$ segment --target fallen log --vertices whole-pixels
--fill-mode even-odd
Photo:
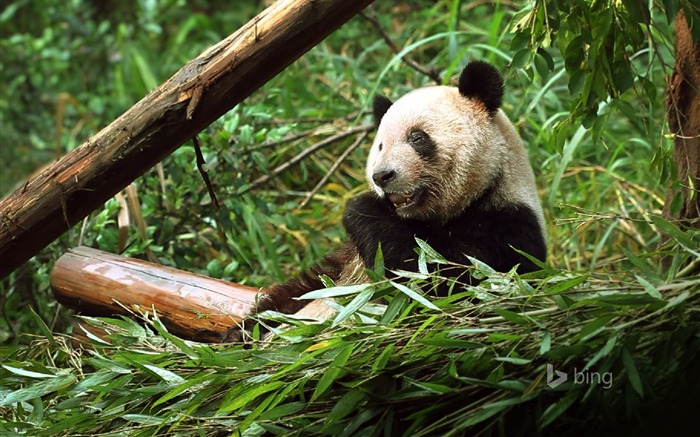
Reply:
[[[64,305],[91,316],[113,316],[119,314],[128,315],[157,312],[158,316],[170,332],[182,338],[207,342],[219,342],[223,333],[251,312],[254,307],[256,298],[260,290],[256,288],[215,279],[136,259],[123,257],[87,247],[78,247],[68,251],[56,262],[51,275],[51,287],[57,300]]]
[[[51,272],[50,286],[58,302],[85,315],[92,316],[139,315],[156,312],[159,318],[170,332],[182,338],[204,342],[219,342],[226,331],[251,313],[262,290],[257,288],[211,278],[137,259],[123,257],[88,247],[77,247],[70,250],[59,258]],[[314,300],[295,314],[309,320],[329,318],[336,312],[322,300]],[[82,330],[86,330],[99,337],[105,334],[99,329],[86,324],[74,325],[74,336],[79,340],[87,339]]]
[[[248,96],[374,0],[279,0],[240,29],[193,60],[104,129],[0,202],[0,280],[6,276],[142,174]]]

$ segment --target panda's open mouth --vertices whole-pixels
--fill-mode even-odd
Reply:
[[[410,193],[385,193],[386,199],[393,205],[395,209],[399,210],[404,209],[417,204],[420,200],[425,190],[422,188]]]

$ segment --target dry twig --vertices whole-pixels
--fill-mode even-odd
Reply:
[[[310,146],[286,162],[273,169],[270,174],[260,177],[253,181],[246,189],[238,194],[242,194],[251,190],[269,181],[298,163],[311,154],[324,147],[344,138],[358,133],[369,132],[374,129],[374,125],[366,124],[351,128],[345,131],[329,137]]]
[[[388,35],[384,30],[379,22],[376,15],[376,11],[372,8],[368,7],[369,13],[364,11],[360,14],[371,23],[389,46],[397,55],[402,51],[398,46]],[[430,69],[421,65],[415,61],[404,55],[401,59],[410,67],[420,73],[427,76],[438,85],[442,85],[442,80],[436,68]]]
[[[196,156],[196,161],[197,167],[204,181],[208,191],[210,197],[216,209],[220,211],[220,206],[218,201],[214,190],[209,179],[207,171],[204,169],[205,161],[203,157],[197,137],[195,135],[192,140]]]
[[[339,167],[349,155],[354,150],[363,142],[368,135],[367,130],[359,135],[354,143],[347,148],[324,175],[301,203],[298,208],[302,208],[306,206],[320,189],[327,182],[330,177]]]

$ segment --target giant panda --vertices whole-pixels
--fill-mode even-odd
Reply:
[[[325,288],[319,276],[326,275],[340,285],[366,281],[363,270],[372,268],[380,244],[386,270],[418,271],[417,238],[424,240],[448,260],[466,266],[470,264],[468,257],[479,259],[498,271],[506,272],[517,266],[517,271],[523,273],[537,270],[537,265],[513,249],[518,249],[542,261],[546,256],[546,239],[545,224],[532,170],[523,144],[513,125],[500,108],[504,92],[503,78],[495,67],[485,62],[473,61],[462,70],[457,86],[430,86],[413,90],[394,102],[383,96],[376,96],[373,106],[376,134],[367,159],[366,176],[371,190],[349,201],[343,213],[343,224],[350,242],[326,256],[325,260],[292,280],[273,286],[259,298],[256,311],[274,310],[285,313],[296,313],[309,302],[296,298],[310,291]],[[246,319],[243,328],[233,327],[225,337],[225,341],[238,340],[251,322]],[[465,271],[450,272],[471,285],[477,282]]]

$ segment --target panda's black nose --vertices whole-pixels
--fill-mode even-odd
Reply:
[[[396,176],[396,172],[393,170],[381,170],[373,172],[372,178],[379,187],[383,188],[391,182]]]

